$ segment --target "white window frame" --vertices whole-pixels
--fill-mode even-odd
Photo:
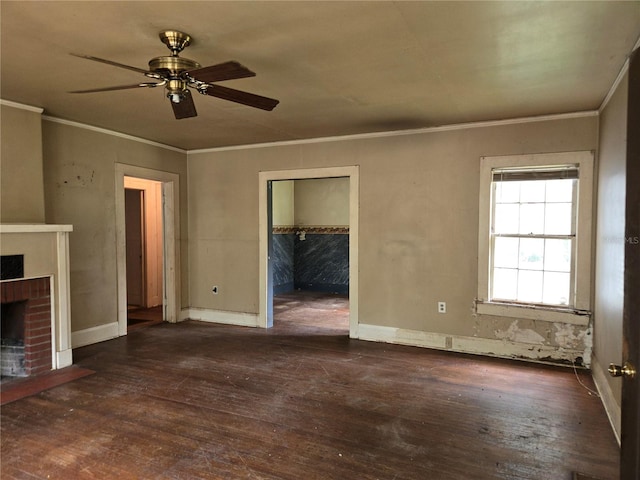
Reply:
[[[501,316],[588,325],[590,316],[591,280],[591,257],[593,190],[593,175],[594,153],[590,151],[489,157],[481,157],[480,170],[478,265],[478,291],[476,303],[476,310],[478,314]],[[491,252],[492,190],[493,173],[494,169],[554,167],[560,165],[578,165],[579,175],[577,190],[576,222],[575,260],[572,280],[575,286],[573,307],[552,306],[494,301],[490,299]]]

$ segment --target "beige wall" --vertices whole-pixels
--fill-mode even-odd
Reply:
[[[0,160],[0,223],[44,223],[45,219],[42,143],[41,114],[33,111],[8,106],[3,104],[0,108],[0,133],[1,137]]]
[[[294,181],[286,180],[281,181],[274,181],[272,184],[272,222],[274,226],[291,226],[295,225],[294,208]]]
[[[473,316],[473,304],[477,291],[479,164],[481,156],[584,150],[596,150],[597,117],[578,118],[385,137],[189,154],[189,274],[191,306],[224,311],[257,313],[259,308],[258,249],[258,171],[336,166],[359,165],[360,176],[359,207],[359,322],[367,324],[454,335],[495,337],[497,330],[506,330],[513,320]],[[551,344],[555,333],[548,322],[523,322],[522,327],[534,329]],[[447,301],[447,314],[437,314],[437,301]],[[212,284],[221,285],[221,293],[213,297],[208,290]]]
[[[349,226],[349,178],[327,178],[325,179],[295,180],[295,224],[302,226],[306,225],[315,226]]]
[[[187,175],[186,154],[112,135],[51,121],[43,121],[43,143],[46,214],[46,223],[73,224],[74,230],[70,237],[71,297],[72,332],[117,322],[116,230],[115,207],[115,165],[120,163],[180,174],[180,187],[182,276],[186,279],[187,257],[186,241],[187,235]],[[188,282],[182,282],[182,306],[188,305]]]
[[[628,86],[628,74],[619,85],[600,117],[599,163],[598,184],[595,281],[595,320],[594,349],[595,361],[605,373],[610,362],[622,364],[622,334],[624,291],[625,208],[626,176],[627,98]],[[603,379],[607,382],[616,404],[620,407],[621,395],[621,381],[605,375]]]

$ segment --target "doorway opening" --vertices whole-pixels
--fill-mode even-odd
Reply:
[[[272,222],[269,260],[272,266],[270,270],[273,299],[273,326],[310,330],[317,334],[348,334],[349,322],[349,177],[333,177],[312,179],[280,180],[270,182],[271,204],[270,217]]]
[[[128,318],[131,304],[137,308],[154,308],[156,312],[151,312],[154,321],[160,316],[161,321],[176,323],[181,317],[180,253],[180,178],[178,174],[123,164],[116,164],[115,180],[116,218],[116,254],[118,321],[118,334],[122,336],[128,333]],[[146,248],[140,247],[137,254],[129,252],[127,246],[127,196],[137,213],[128,215],[142,219],[151,216],[151,208],[143,208],[153,204],[153,213],[155,220],[139,221],[144,225],[129,227],[140,239],[154,235],[156,239],[147,241]],[[142,282],[138,292],[129,291],[128,271],[128,263],[138,264],[142,275],[146,275],[146,281]],[[141,323],[148,320],[147,312],[140,312]],[[127,254],[134,258],[131,262],[127,261]],[[127,194],[126,189],[135,191]]]
[[[269,172],[260,172],[260,298],[259,325],[267,328],[274,326],[274,316],[284,319],[290,315],[297,317],[300,324],[317,331],[327,327],[334,333],[341,328],[345,334],[347,329],[350,337],[357,338],[358,316],[358,194],[359,182],[357,166]],[[297,199],[295,192],[297,184],[299,188]]]
[[[163,318],[163,271],[163,235],[164,231],[163,218],[162,182],[126,176],[124,177],[125,197],[127,304],[127,331],[161,322]]]

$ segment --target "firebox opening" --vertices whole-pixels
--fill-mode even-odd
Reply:
[[[24,344],[25,334],[25,316],[27,305],[27,301],[17,301],[19,302],[2,303],[0,314],[0,339],[1,371],[0,373],[2,377],[21,377],[28,376],[25,364],[25,348]]]

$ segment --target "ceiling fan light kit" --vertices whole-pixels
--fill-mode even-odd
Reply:
[[[192,40],[191,35],[175,30],[160,31],[159,38],[171,50],[171,56],[161,56],[151,59],[146,70],[97,57],[72,54],[79,57],[138,72],[158,82],[146,82],[129,85],[74,91],[69,93],[89,93],[140,88],[153,88],[164,85],[176,119],[188,118],[198,116],[195,107],[189,88],[195,89],[198,93],[219,98],[268,111],[272,111],[280,101],[274,99],[214,84],[213,82],[256,76],[254,72],[235,61],[231,61],[206,67],[202,67],[197,61],[178,56],[183,49],[191,44]]]

